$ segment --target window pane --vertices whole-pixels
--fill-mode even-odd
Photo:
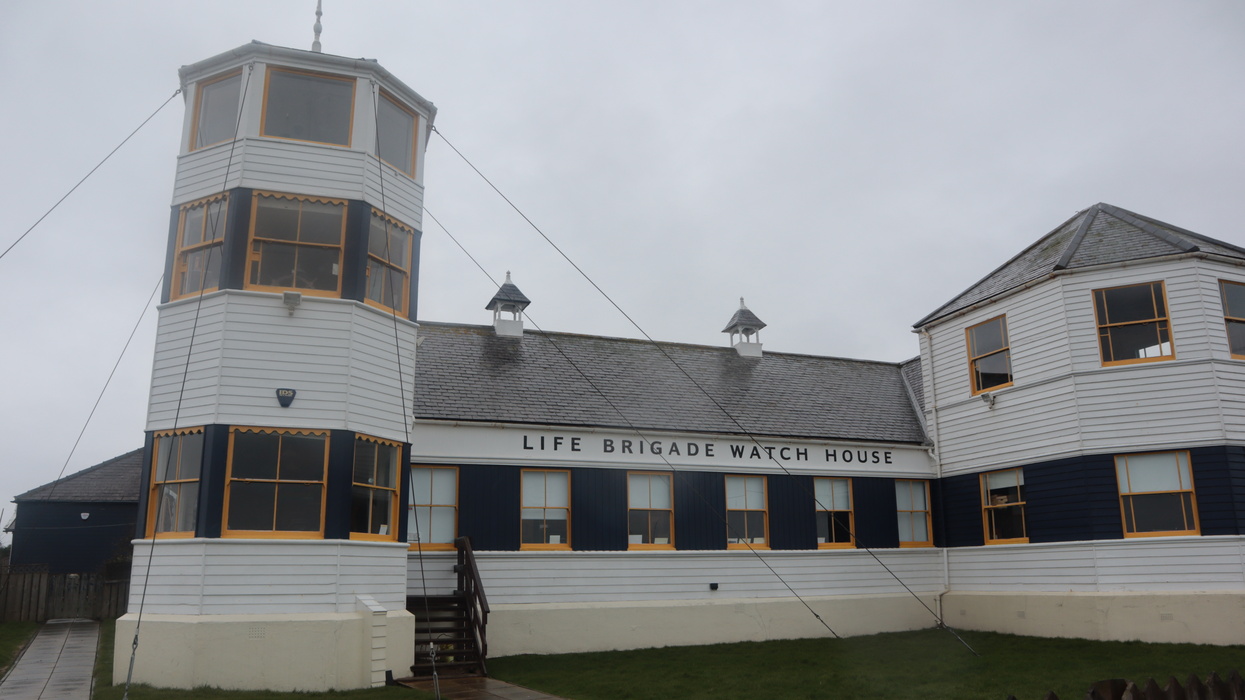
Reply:
[[[432,513],[432,519],[430,533],[428,541],[432,543],[445,544],[453,543],[455,536],[455,510],[451,508],[433,508]]]
[[[456,471],[452,469],[434,469],[432,477],[432,504],[447,506],[457,505],[457,494]]]
[[[672,507],[671,499],[670,476],[666,475],[649,475],[648,479],[650,490],[649,494],[650,498],[651,508],[660,509],[668,509]]]
[[[1245,322],[1233,321],[1227,321],[1227,327],[1230,346],[1230,352],[1234,355],[1245,355]]]
[[[912,533],[910,541],[917,542],[926,542],[930,540],[928,529],[928,523],[925,513],[918,512],[911,514],[911,531]]]
[[[280,483],[277,489],[276,529],[282,531],[316,531],[320,529],[321,498],[322,488],[321,484],[292,484]]]
[[[195,149],[232,139],[235,134],[240,96],[241,73],[221,80],[205,84],[201,83],[199,89],[199,109],[197,121],[197,129],[194,141]]]
[[[987,518],[989,525],[989,539],[1014,539],[1026,537],[1023,519],[1023,506],[1017,505],[987,509]]]
[[[293,435],[287,434],[282,436],[280,474],[280,479],[289,480],[322,481],[324,477],[325,446],[326,440],[323,436]]]
[[[199,490],[199,484],[195,482],[177,485],[178,495],[177,519],[174,526],[177,532],[194,532],[197,515],[197,502]]]
[[[1121,471],[1121,488],[1128,492],[1167,491],[1177,491],[1182,489],[1181,472],[1174,453],[1135,455],[1124,458],[1117,458],[1117,464]]]
[[[917,481],[910,481],[909,485],[911,496],[912,510],[927,510],[926,491],[925,482]]]
[[[735,477],[727,476],[726,481],[727,509],[740,509],[746,507],[746,501],[744,481],[744,477]]]
[[[185,253],[185,270],[180,281],[179,294],[193,293],[205,289],[215,288],[219,286],[221,245],[213,245]]]
[[[383,95],[378,104],[378,117],[377,152],[380,157],[398,169],[409,174],[413,174],[412,163],[415,134],[415,119],[411,114],[400,108]]]
[[[760,477],[750,477],[746,479],[745,489],[747,508],[754,509],[761,509],[765,507],[764,488],[764,479]]]
[[[326,291],[336,291],[338,287],[338,264],[340,257],[340,248],[299,247],[297,255],[297,266],[294,276],[294,286],[299,288]]]
[[[1166,342],[1166,328],[1165,323],[1152,322],[1113,327],[1106,330],[1110,343],[1111,353],[1110,361],[1115,361],[1161,357],[1171,354],[1170,342]]]
[[[276,434],[248,432],[234,432],[233,436],[232,475],[234,479],[275,479],[277,475],[277,459],[280,436]]]
[[[628,514],[628,526],[629,542],[633,544],[650,544],[650,537],[648,511],[640,510],[631,510]]]
[[[998,318],[970,329],[970,356],[977,357],[998,351],[1007,346],[1004,318]]]
[[[521,505],[526,508],[543,506],[545,502],[545,473],[537,471],[527,471],[522,473],[522,500]]]
[[[193,246],[203,242],[203,234],[205,215],[205,207],[198,206],[187,209],[184,213],[182,233],[182,247],[188,247]]]
[[[301,218],[299,224],[299,241],[304,242],[331,245],[338,245],[341,241],[344,216],[344,209],[342,205],[307,201],[302,203]]]
[[[831,538],[831,513],[823,511],[816,514],[816,526],[817,530],[816,535],[819,544],[832,542]],[[901,539],[903,534],[901,526]],[[901,524],[902,522],[902,514],[901,515]]]
[[[728,530],[728,543],[740,543],[747,541],[747,532],[746,511],[734,510],[729,510],[727,514]]]
[[[385,488],[394,488],[396,483],[396,475],[398,463],[398,448],[393,445],[386,445],[376,444],[376,485]]]
[[[832,514],[831,520],[832,524],[832,532],[833,536],[832,541],[836,543],[846,543],[851,541],[851,533],[850,512],[839,511]]]
[[[155,473],[153,481],[158,482],[168,481],[169,477],[169,467],[172,461],[176,440],[176,436],[165,436],[157,438]]]
[[[351,492],[350,527],[351,532],[368,533],[369,516],[368,511],[370,503],[370,492],[373,490],[363,486],[353,486]]]
[[[432,492],[432,486],[433,470],[425,468],[412,468],[411,473],[411,504],[429,504]]]
[[[203,433],[191,433],[178,436],[180,446],[177,472],[173,479],[199,479],[203,445]]]
[[[524,510],[524,516],[521,522],[521,544],[542,544],[546,542],[545,537],[545,524],[538,511],[534,512],[535,517],[529,517],[529,512]]]
[[[1135,518],[1134,532],[1163,532],[1193,530],[1191,496],[1186,493],[1156,493],[1130,496],[1126,497],[1126,507],[1131,509]]]
[[[1008,352],[1001,352],[978,359],[974,363],[976,387],[979,391],[1011,382],[1010,365],[1010,357]]]
[[[1009,470],[985,474],[987,489],[992,493],[996,491],[1005,491],[1010,489],[1014,493],[1018,493],[1017,486],[1024,481],[1021,476],[1022,472],[1018,470]]]
[[[1104,323],[1127,323],[1157,318],[1154,292],[1151,284],[1143,284],[1112,289],[1102,290],[1101,294],[1105,297],[1108,319],[1099,319]]]
[[[434,542],[430,537],[430,508],[426,507],[417,507],[413,509],[412,517],[408,525],[408,540],[412,542]]]
[[[551,472],[546,474],[546,482],[545,503],[546,507],[561,508],[569,507],[569,474],[562,472]]]
[[[252,283],[265,286],[293,287],[295,282],[294,274],[296,263],[297,246],[291,245],[257,242],[257,247],[261,257],[257,276],[252,275]]]
[[[255,200],[256,205],[255,220],[255,235],[262,238],[292,241],[297,240],[298,236],[300,203],[294,200],[270,197],[260,197]]]
[[[338,80],[317,76],[273,70],[269,74],[269,81],[264,125],[265,135],[341,145],[349,145],[351,117],[354,85],[352,80]]]
[[[900,537],[900,542],[921,541],[921,539],[914,534],[914,523],[917,517],[911,512],[900,511],[898,514],[898,521]]]
[[[356,438],[355,445],[353,472],[353,482],[360,484],[374,484],[374,479],[376,468],[377,444]]]
[[[208,204],[206,208],[206,219],[203,236],[204,240],[219,240],[223,238],[226,221],[227,205],[227,200],[223,199],[219,199]]]
[[[914,489],[912,487],[912,482],[906,481],[896,481],[895,485],[897,504],[897,509],[903,511],[910,511],[914,509],[913,496]]]
[[[276,484],[270,483],[233,482],[230,486],[229,499],[228,530],[272,530],[276,490]]]
[[[1225,315],[1237,318],[1245,319],[1245,285],[1237,283],[1227,282],[1225,281],[1221,283]]]
[[[763,511],[746,511],[747,535],[752,543],[757,544],[764,544],[766,541],[765,524],[765,515]]]
[[[371,501],[372,512],[369,533],[379,535],[392,535],[392,518],[393,492],[385,490],[369,489],[371,493]]]
[[[652,537],[652,544],[671,544],[672,539],[671,514],[667,511],[649,511],[650,530]]]
[[[628,476],[629,496],[629,507],[634,509],[639,508],[650,508],[649,485],[647,476],[634,474]]]
[[[156,520],[155,531],[159,533],[176,531],[178,500],[179,502],[179,485],[175,484],[161,485],[157,490],[157,499],[155,516]]]

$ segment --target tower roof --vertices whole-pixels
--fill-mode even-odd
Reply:
[[[516,306],[520,311],[528,306],[531,302],[519,289],[511,280],[509,271],[507,271],[505,282],[500,286],[495,294],[486,306],[486,310],[495,310],[500,307],[512,306]]]
[[[913,327],[919,327],[1047,276],[1057,271],[1198,252],[1245,259],[1245,249],[1104,203],[1098,203],[1078,213],[950,301],[915,323]]]
[[[759,317],[744,305],[744,300],[741,296],[740,303],[740,307],[734,314],[722,332],[725,333],[742,333],[744,328],[756,331],[768,326]]]

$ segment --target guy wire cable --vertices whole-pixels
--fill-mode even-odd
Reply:
[[[381,219],[384,225],[385,243],[385,265],[380,266],[378,272],[385,275],[392,301],[397,302],[397,295],[393,288],[394,278],[387,265],[392,261],[390,226],[385,189],[385,164],[380,156],[381,136],[379,113],[380,86],[372,79],[376,161],[381,202]],[[435,645],[432,639],[433,635],[423,552],[424,543],[419,528],[419,521],[417,513],[414,525],[417,544],[417,552],[425,615],[429,636],[429,658],[432,669],[434,697],[441,700]],[[405,397],[405,386],[402,374],[400,335],[396,309],[390,309],[393,326],[394,354],[397,364],[397,376],[400,392],[399,410],[403,423],[405,444],[410,444],[410,422],[413,418],[413,406],[408,410]],[[404,464],[400,458],[399,467],[405,472],[408,489],[408,501],[413,503],[414,477],[408,458]],[[371,214],[369,210],[367,244],[370,255]],[[414,243],[412,234],[410,244],[406,253],[410,261]],[[411,269],[407,269],[407,284],[411,284]],[[415,372],[412,367],[412,393],[414,393]],[[412,159],[417,150],[417,142],[413,147]],[[417,128],[420,117],[416,116],[415,120]],[[409,293],[404,301],[409,305]],[[365,274],[365,285],[370,283]],[[407,504],[401,503],[401,507],[405,508]],[[365,288],[364,298],[368,294]]]
[[[131,652],[122,700],[128,700],[136,658],[143,615],[155,550],[158,539],[155,529],[159,520],[163,500],[155,491],[155,461],[159,458],[155,447],[157,441],[153,439],[152,485],[140,484],[140,488],[151,488],[152,496],[157,498],[151,520],[147,524],[151,529],[151,544],[149,548],[131,648]],[[186,383],[194,347],[206,285],[207,272],[210,267],[211,257],[220,245],[209,247],[200,275],[195,305],[195,310],[179,387],[177,401],[169,437],[176,438]],[[247,64],[246,79],[243,86],[233,135],[222,183],[222,193],[227,187],[237,144],[242,112],[245,106],[249,83],[254,67],[254,62]],[[210,202],[205,205],[205,224],[214,231],[219,220],[214,223],[208,221],[211,211]],[[179,239],[183,233],[184,217],[179,215],[176,235]],[[226,195],[225,200],[226,218],[229,199]],[[174,249],[176,256],[177,242],[175,238]],[[221,215],[218,207],[217,216]]]
[[[98,163],[89,171],[21,235],[0,254],[0,260],[4,257],[81,185],[89,178],[140,130],[153,118],[175,97],[182,92],[180,86],[173,94],[115,147]]]
[[[759,440],[748,430],[672,357],[578,265],[559,247],[485,175],[434,126],[432,130],[474,171],[534,230],[625,318],[652,344],[724,415],[754,444],[763,448]],[[946,625],[945,620],[926,605],[869,547],[860,544],[884,569],[935,618],[939,627],[946,629],[972,653],[978,655],[953,629]],[[767,450],[767,455],[784,474],[791,476],[790,471]],[[853,540],[859,541],[852,532]],[[808,487],[802,487],[806,492]]]
[[[774,577],[836,638],[841,637],[809,604],[765,559],[758,550],[738,536],[727,517],[722,514],[699,488],[688,485],[691,490],[716,517],[724,522],[728,530],[736,535],[741,542]],[[529,320],[540,334],[557,352],[619,416],[640,439],[647,441],[646,435],[633,422],[560,346],[553,339],[552,335],[541,328],[525,310],[522,315]],[[447,234],[491,282],[497,284],[482,266],[445,227],[438,219],[425,209],[425,213]],[[668,459],[664,453],[657,455],[672,474],[680,473]]]

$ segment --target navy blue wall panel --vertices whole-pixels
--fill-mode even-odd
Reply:
[[[1031,543],[1069,541],[1119,539],[1123,537],[1118,490],[1113,457],[1108,455],[1091,455],[1024,466],[1026,509],[1025,516],[1029,539]],[[977,505],[978,519],[980,524],[980,505]]]
[[[571,544],[573,549],[589,551],[600,550],[626,550],[628,545],[627,528],[627,491],[626,472],[619,470],[589,469],[571,469]]]
[[[979,546],[984,544],[984,535],[981,508],[979,478],[978,474],[970,474],[943,478],[940,489],[941,501],[939,509],[945,538],[944,546]]]
[[[138,485],[138,503],[134,518],[135,526],[133,534],[133,539],[140,539],[145,537],[146,527],[146,518],[150,493],[152,456],[154,447],[153,431],[146,431],[144,435],[143,458]]]
[[[676,548],[682,550],[726,550],[725,497],[725,483],[723,474],[681,471],[674,474],[675,528]]]
[[[485,465],[464,465],[459,468],[459,535],[471,537],[473,549],[483,551],[511,551],[520,549],[520,504],[521,470],[517,467]]]
[[[350,539],[350,520],[352,503],[354,448],[355,432],[343,430],[331,430],[329,438],[329,459],[326,481],[324,532],[324,539]]]
[[[854,477],[852,481],[856,542],[862,546],[870,548],[898,548],[899,539],[894,480],[888,478],[866,477]]]
[[[409,515],[410,494],[411,480],[407,472],[399,471],[399,481],[397,537],[399,542],[408,542]],[[403,444],[399,465],[410,465],[411,445]]]
[[[1190,455],[1201,531],[1202,535],[1237,535],[1245,531],[1245,457],[1242,447],[1213,447],[1190,449]]]
[[[135,530],[136,509],[133,503],[111,503],[26,501],[19,504],[14,525],[10,562],[12,566],[45,564],[50,573],[93,573],[101,570],[109,560],[123,556],[128,550],[128,544]],[[83,513],[89,514],[86,519],[81,518]]]
[[[413,258],[409,288],[410,301],[409,306],[409,313],[408,317],[412,320],[417,319],[419,278],[420,262],[420,247],[422,236],[422,231],[415,229],[412,244],[413,248],[412,253]]]
[[[229,435],[229,425],[210,425],[205,427],[205,451],[201,475],[200,500],[198,528],[197,536],[208,537],[220,537],[223,525],[225,482],[227,474]]]
[[[242,289],[248,272],[247,265],[250,219],[253,189],[247,188],[236,188],[229,191],[228,218],[225,238],[220,253],[225,264],[221,265],[221,289]]]
[[[770,545],[772,549],[817,549],[816,539],[815,500],[813,489],[813,478],[809,476],[773,475],[768,477],[769,503]]]
[[[343,299],[352,299],[365,302],[367,281],[366,270],[371,219],[371,204],[358,200],[349,200],[347,204],[346,223],[341,280],[341,295]]]

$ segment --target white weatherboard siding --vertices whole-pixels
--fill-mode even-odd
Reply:
[[[418,230],[422,230],[423,185],[387,165],[379,166],[376,158],[362,151],[343,147],[284,140],[252,137],[215,145],[188,153],[179,157],[173,203],[179,205],[237,187],[285,193],[362,200]]]
[[[937,421],[936,430],[944,473],[949,475],[1051,460],[1080,454],[1152,450],[1220,444],[1245,437],[1245,365],[1229,360],[1217,280],[1245,278],[1240,268],[1212,261],[1185,258],[1064,274],[938,325],[921,345],[929,422]],[[1094,289],[1164,281],[1176,358],[1171,360],[1103,368],[1092,301]],[[971,394],[965,328],[1006,313],[1014,386],[993,391],[993,407]]]
[[[214,539],[156,540],[149,573],[148,560],[153,549],[151,540],[135,541],[133,570],[136,574],[130,591],[129,612],[136,613],[141,602],[145,613],[179,615],[253,615],[311,613],[351,613],[357,611],[356,595],[369,595],[388,610],[404,610],[407,582],[406,547],[403,543]],[[142,604],[145,584],[147,597]]]
[[[893,595],[905,593],[903,587],[864,550],[758,551],[765,563],[747,551],[593,552],[475,552],[489,605],[661,601],[709,601],[723,599],[792,597],[791,591],[764,565],[768,564],[801,596]],[[911,590],[923,594],[942,590],[941,552],[931,549],[893,549],[874,551]],[[452,574],[445,574],[454,563],[454,553],[424,553],[424,568],[429,594],[443,594],[455,585]],[[423,595],[418,558],[412,553],[408,563],[408,595]],[[718,591],[710,590],[709,583],[718,583]]]
[[[1135,539],[954,548],[948,550],[950,573],[950,589],[955,592],[1184,592],[1232,591],[1245,592],[1245,537],[1234,536],[1138,538]]]
[[[283,305],[279,294],[227,291],[204,295],[195,325],[196,298],[161,306],[147,430],[159,430],[177,427],[211,424],[350,430],[401,441],[407,440],[404,405],[409,404],[413,379],[415,325],[357,302],[304,296],[300,307],[291,315]],[[298,392],[291,407],[281,408],[275,394],[277,388],[292,388]],[[193,332],[194,346],[190,367],[186,369],[186,352]]]

